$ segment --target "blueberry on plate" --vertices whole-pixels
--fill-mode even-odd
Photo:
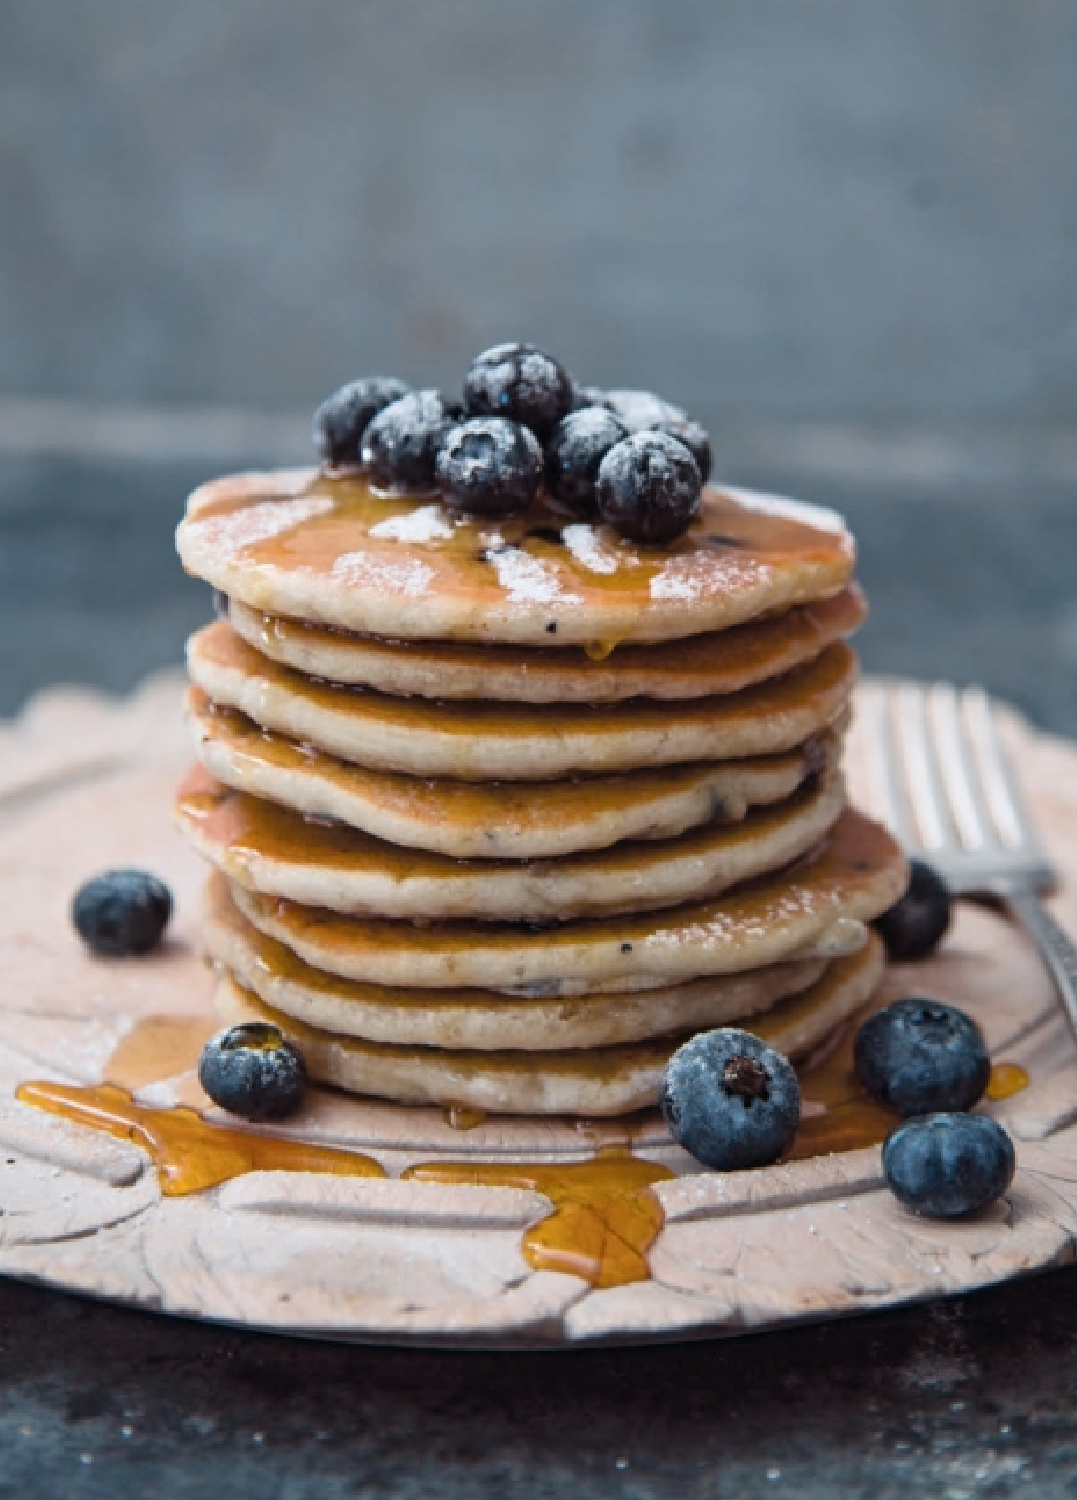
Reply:
[[[279,1119],[296,1111],[304,1098],[307,1082],[306,1066],[301,1053],[275,1025],[259,1022],[237,1024],[218,1033],[205,1045],[199,1062],[198,1075],[202,1087],[213,1102],[229,1112],[252,1121]]]
[[[143,954],[154,948],[161,938],[172,912],[172,896],[167,886],[151,872],[138,869],[115,869],[103,872],[84,883],[75,894],[71,910],[72,920],[80,936],[93,952],[103,956],[124,957]]]
[[[437,390],[426,389],[408,393],[383,408],[367,426],[362,442],[361,456],[373,483],[383,491],[394,494],[427,493],[435,488],[435,467],[438,450],[447,432],[459,417],[457,411]]]
[[[996,1121],[987,1116],[962,1113],[933,1113],[904,1121],[889,1134],[882,1148],[882,1166],[889,1188],[903,1204],[921,1214],[935,1218],[955,1218],[976,1213],[1003,1196],[1015,1172],[1015,1153],[1009,1136]]]
[[[519,423],[500,417],[483,417],[472,419],[449,429],[439,450],[435,470],[435,477],[445,503],[455,509],[486,516],[504,516],[527,508],[537,493],[542,474],[542,451],[533,433]]]
[[[760,1167],[775,1161],[791,1142],[800,1119],[800,1092],[795,1072],[789,1060],[750,1033],[734,1028],[723,1028],[696,1035],[675,1051],[666,1068],[661,1108],[670,1132],[682,1147],[708,1167],[724,1171]]]
[[[597,476],[596,497],[599,515],[626,536],[642,543],[665,543],[683,534],[700,509],[703,485],[698,467],[689,450],[679,441],[661,432],[637,432],[615,444],[602,460]]]
[[[657,422],[647,429],[665,433],[683,443],[692,455],[699,469],[702,482],[706,484],[710,476],[712,467],[712,452],[708,434],[701,424],[689,418],[676,418]]]
[[[688,420],[684,410],[648,391],[633,389],[615,389],[605,392],[603,404],[613,411],[627,431],[634,432],[661,428],[663,423]]]
[[[968,1110],[983,1096],[990,1072],[990,1060],[985,1040],[976,1022],[962,1010],[940,1001],[923,998],[909,998],[895,1001],[869,1017],[861,1026],[855,1039],[854,1062],[857,1076],[873,1098],[905,1115]]]
[[[404,382],[393,377],[373,376],[350,382],[337,389],[316,411],[313,423],[312,437],[325,464],[333,468],[356,466],[360,463],[361,440],[366,428],[379,411],[408,393],[409,388]]]
[[[468,416],[502,416],[527,425],[543,442],[572,407],[574,394],[571,379],[560,363],[529,343],[506,343],[486,350],[474,360],[464,380],[464,404]]]
[[[593,405],[570,412],[557,427],[546,449],[546,485],[551,496],[575,514],[590,517],[595,514],[597,474],[602,461],[611,448],[627,435],[624,427],[608,408]]]
[[[912,859],[910,863],[910,882],[905,894],[887,911],[877,918],[873,924],[883,939],[889,958],[895,962],[914,962],[928,957],[938,945],[950,925],[952,900],[948,886],[935,869],[923,861]]]

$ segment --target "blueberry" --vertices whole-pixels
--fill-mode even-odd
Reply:
[[[584,408],[594,406],[609,409],[607,392],[599,387],[573,384],[573,395],[572,410],[580,410]]]
[[[990,1060],[984,1037],[974,1020],[958,1008],[933,999],[909,998],[896,1001],[870,1016],[860,1027],[855,1040],[854,1059],[857,1076],[872,1097],[905,1115],[918,1115],[942,1110],[957,1111],[970,1109],[982,1096],[990,1074]]]
[[[647,429],[662,432],[682,442],[692,455],[699,469],[702,482],[706,484],[711,474],[712,462],[712,453],[708,434],[701,424],[689,418],[665,419],[655,423]]]
[[[626,429],[609,410],[600,406],[589,406],[570,412],[561,422],[552,437],[546,451],[546,482],[548,491],[554,498],[576,514],[588,516],[595,514],[596,480],[600,464],[610,449],[626,435]]]
[[[597,476],[596,495],[599,514],[626,536],[643,543],[669,542],[685,531],[701,507],[702,483],[698,466],[688,449],[675,439],[658,432],[638,432],[616,443],[602,460]]]
[[[325,464],[331,467],[357,466],[360,462],[361,440],[367,426],[383,408],[407,394],[409,389],[405,383],[393,377],[373,376],[347,383],[334,392],[317,410],[314,418],[312,436]]]
[[[976,1213],[1001,1197],[1009,1186],[1015,1171],[1015,1152],[1009,1136],[991,1117],[961,1113],[934,1113],[904,1121],[889,1134],[881,1150],[885,1178],[895,1196],[909,1208],[933,1218],[954,1218]]]
[[[532,345],[524,343],[507,343],[487,349],[474,360],[464,381],[465,408],[469,416],[497,415],[509,418],[530,427],[542,442],[548,437],[571,408],[574,394],[570,377],[558,362]]]
[[[282,1118],[298,1109],[304,1097],[307,1084],[306,1066],[301,1053],[276,1026],[259,1021],[237,1025],[216,1034],[203,1049],[198,1068],[199,1081],[210,1098],[223,1109],[249,1120],[266,1120]]]
[[[487,516],[504,516],[527,508],[537,493],[542,474],[542,451],[533,433],[519,423],[500,417],[482,417],[472,419],[449,429],[438,454],[435,476],[445,503],[459,510]]]
[[[787,1059],[748,1032],[730,1027],[696,1035],[675,1052],[667,1065],[661,1107],[669,1129],[677,1142],[705,1165],[720,1171],[759,1167],[775,1161],[791,1142],[800,1118],[800,1093],[795,1071]]]
[[[152,873],[138,869],[116,869],[103,872],[83,884],[77,891],[72,904],[72,920],[80,936],[95,953],[112,957],[132,956],[148,952],[158,943],[171,916],[172,898],[168,887]]]
[[[928,957],[945,934],[950,924],[952,899],[945,881],[930,865],[915,859],[910,861],[910,883],[904,896],[886,912],[876,919],[874,925],[885,943],[889,957],[896,962],[912,962]]]
[[[372,481],[384,491],[401,494],[429,492],[435,486],[435,464],[440,444],[458,416],[457,409],[445,401],[437,390],[426,389],[409,393],[387,405],[376,415],[367,428],[362,441],[362,462],[369,470]]]
[[[662,423],[688,420],[682,409],[650,392],[633,389],[615,389],[605,393],[603,402],[618,418],[629,432],[661,428]]]

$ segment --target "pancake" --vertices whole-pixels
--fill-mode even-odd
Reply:
[[[476,783],[411,777],[395,772],[368,770],[262,729],[239,711],[212,704],[201,688],[191,688],[187,700],[187,717],[201,765],[226,785],[313,816],[332,818],[398,845],[427,849],[456,858],[541,858],[606,847],[626,839],[670,838],[706,822],[738,822],[750,807],[777,802],[791,795],[810,773],[825,775],[835,769],[840,751],[839,736],[828,730],[790,751],[768,757],[670,767],[561,781]]]
[[[848,583],[856,556],[852,539],[834,514],[764,496],[706,488],[699,517],[682,537],[665,547],[645,547],[617,536],[609,527],[567,522],[541,495],[526,513],[497,521],[463,517],[428,499],[390,499],[373,494],[364,478],[297,471],[238,475],[213,481],[192,494],[176,542],[186,570],[255,610],[384,637],[550,646],[663,641],[723,630],[754,617],[829,597]]]
[[[846,705],[857,675],[856,658],[846,644],[833,643],[820,656],[777,679],[732,694],[674,703],[641,699],[605,706],[500,704],[486,701],[446,703],[319,683],[263,657],[220,621],[192,635],[187,652],[190,676],[214,701],[238,709],[262,726],[367,767],[468,780],[548,780],[579,772],[608,772],[704,760],[716,761],[785,752],[831,724]]]
[[[860,814],[846,808],[814,857],[708,902],[694,902],[662,912],[564,922],[548,928],[460,921],[423,925],[343,915],[232,887],[239,910],[260,930],[282,942],[314,967],[364,982],[435,988],[463,986],[492,989],[566,981],[592,983],[648,975],[673,984],[711,974],[733,973],[779,963],[825,940],[830,929],[849,918],[862,923],[882,913],[905,891],[908,875],[906,860],[889,833]]]
[[[209,882],[204,932],[208,953],[265,1003],[310,1026],[374,1042],[439,1048],[553,1050],[601,1047],[743,1021],[817,982],[826,967],[826,960],[806,960],[627,995],[517,999],[478,989],[437,990],[366,985],[329,975],[306,964],[283,945],[259,933],[239,913],[221,876]]]
[[[203,858],[247,889],[337,911],[412,920],[558,921],[595,914],[655,910],[710,896],[792,862],[818,843],[838,817],[846,799],[839,775],[820,785],[814,779],[785,802],[753,812],[736,824],[712,824],[672,840],[631,842],[549,861],[463,861],[427,851],[402,848],[346,826],[310,821],[298,813],[220,785],[198,766],[179,789],[175,809],[182,833]]]
[[[578,1051],[488,1051],[401,1047],[357,1040],[308,1026],[265,1003],[229,975],[217,987],[216,1006],[227,1024],[256,1020],[274,1024],[301,1047],[312,1079],[353,1092],[415,1105],[462,1105],[495,1113],[611,1117],[655,1105],[660,1097],[665,1067],[680,1038]],[[805,1057],[868,1002],[883,972],[883,956],[880,941],[875,936],[859,955],[835,962],[809,991],[777,1005],[752,1027],[772,1045],[794,1060]]]
[[[669,643],[621,646],[600,659],[578,646],[559,650],[432,641],[386,641],[265,614],[234,600],[229,609],[229,623],[243,639],[274,661],[323,680],[370,687],[382,692],[442,699],[486,699],[540,703],[595,703],[620,701],[637,696],[673,700],[729,693],[779,675],[818,655],[828,644],[853,634],[863,623],[867,613],[863,593],[851,584],[831,599],[790,609],[778,616]]]

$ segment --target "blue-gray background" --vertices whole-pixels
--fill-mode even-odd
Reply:
[[[451,386],[484,343],[520,335],[546,345],[584,379],[657,387],[711,424],[721,474],[841,504],[859,532],[876,614],[862,641],[869,666],[986,679],[1049,724],[1077,731],[1077,518],[1072,501],[1077,472],[1077,5],[1042,0],[468,0],[192,0],[179,7],[154,0],[0,0],[0,713],[45,681],[75,677],[122,689],[151,667],[174,660],[205,599],[171,561],[169,533],[187,487],[221,468],[304,457],[307,413],[342,378],[377,369]]]

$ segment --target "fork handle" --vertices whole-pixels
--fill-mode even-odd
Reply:
[[[1006,906],[1024,927],[1035,943],[1048,968],[1076,1038],[1077,1034],[1077,946],[1034,894],[1005,894],[1003,899]]]

